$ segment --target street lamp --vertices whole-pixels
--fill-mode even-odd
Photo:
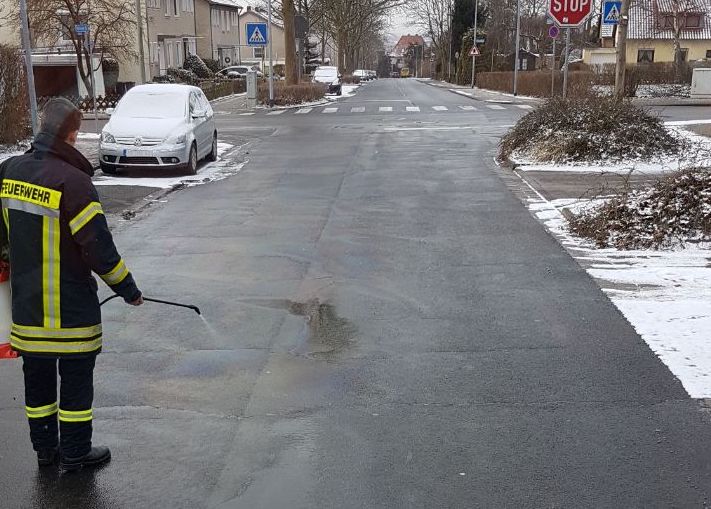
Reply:
[[[452,56],[453,34],[453,18],[454,16],[452,8],[452,1],[449,4],[449,13],[448,17],[449,23],[449,44],[448,67],[448,82],[452,83],[451,82],[452,66]]]

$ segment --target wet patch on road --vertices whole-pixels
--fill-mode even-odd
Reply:
[[[291,350],[294,354],[308,357],[330,359],[345,349],[353,345],[357,330],[355,326],[348,320],[338,315],[334,305],[327,303],[322,303],[317,297],[303,302],[298,302],[287,299],[244,299],[242,302],[275,309],[286,309],[290,314],[304,318],[304,326],[297,341],[297,345]]]

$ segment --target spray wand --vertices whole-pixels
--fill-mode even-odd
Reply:
[[[197,306],[193,305],[185,304],[146,297],[144,295],[143,300],[147,302],[152,302],[172,306],[186,308],[190,309],[194,311],[199,315],[201,315],[201,311]],[[114,295],[107,298],[100,303],[100,306],[102,306],[106,303],[114,299],[119,297],[119,295]]]

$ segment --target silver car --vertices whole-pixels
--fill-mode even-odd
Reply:
[[[148,84],[131,88],[119,102],[109,121],[102,131],[99,154],[101,168],[104,173],[115,174],[121,167],[156,167],[179,168],[192,175],[196,174],[198,161],[204,158],[213,161],[217,159],[217,135],[213,111],[201,88],[186,85],[170,84]]]

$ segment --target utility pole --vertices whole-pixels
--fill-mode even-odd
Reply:
[[[617,50],[615,82],[615,96],[619,99],[623,98],[625,93],[626,53],[627,38],[629,17],[630,0],[623,0],[620,15],[619,23],[617,27]]]
[[[449,1],[449,13],[448,17],[449,23],[449,45],[448,68],[448,82],[452,83],[451,82],[452,72],[452,57],[453,35],[453,6],[452,4],[453,0]]]
[[[144,45],[143,22],[141,0],[136,0],[136,16],[138,28],[139,55],[139,59],[141,68],[141,80],[142,84],[147,82],[146,81],[145,58]]]
[[[514,70],[513,94],[515,97],[518,93],[518,75],[520,63],[520,39],[521,19],[520,0],[517,0],[516,11],[516,36],[515,47]]]
[[[269,106],[272,107],[274,103],[273,73],[273,46],[272,41],[273,37],[272,24],[272,0],[267,0],[268,8],[268,33],[269,41],[268,39],[269,51],[269,62],[270,66],[269,77]]]
[[[91,87],[91,94],[93,106],[95,133],[99,134],[97,105],[96,96],[96,91],[94,73],[93,53],[94,47],[91,37],[91,23],[90,19],[91,13],[91,8],[89,0],[87,0],[87,23],[89,31],[85,35],[85,47],[89,55],[89,67]]]
[[[474,47],[477,48],[478,28],[478,0],[474,0]],[[472,90],[475,86],[475,73],[476,59],[476,55],[472,55],[472,77],[471,82],[472,80],[471,86]]]
[[[22,39],[22,43],[25,56],[25,61],[27,77],[27,85],[30,105],[33,135],[37,135],[39,130],[37,108],[37,100],[34,80],[32,58],[32,52],[30,40],[29,27],[26,0],[20,0],[21,33]]]
[[[567,28],[566,31],[565,62],[564,74],[563,79],[563,98],[567,97],[568,82],[569,74],[570,45],[571,39],[571,28]]]

